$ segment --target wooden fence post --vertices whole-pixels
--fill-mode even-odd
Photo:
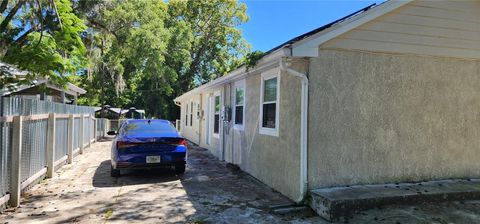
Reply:
[[[47,145],[46,158],[47,170],[46,177],[48,178],[52,178],[54,173],[55,167],[54,168],[55,160],[55,146],[56,124],[55,115],[54,113],[50,113],[49,115],[47,127],[47,140],[48,138]]]
[[[13,207],[17,207],[20,205],[21,189],[21,166],[22,142],[23,116],[14,116],[13,121],[13,129],[12,144],[11,165],[11,169],[10,192],[10,197],[9,204]]]
[[[80,154],[83,154],[84,152],[85,135],[84,130],[84,114],[81,114],[80,117],[80,138],[79,140]]]
[[[74,132],[74,118],[73,114],[70,114],[69,116],[68,125],[68,129],[67,154],[68,156],[67,163],[70,164],[73,162],[73,158]]]

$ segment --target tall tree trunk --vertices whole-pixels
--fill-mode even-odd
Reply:
[[[1,4],[0,5],[0,14],[4,12],[6,9],[8,4],[8,0],[3,0]]]
[[[27,0],[21,0],[17,2],[17,3],[10,11],[4,19],[0,25],[0,34],[3,34],[6,30],[6,28],[9,23],[13,18],[17,12],[26,1]],[[3,2],[2,3],[3,5]]]

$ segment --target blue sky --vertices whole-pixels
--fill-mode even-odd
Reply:
[[[290,39],[345,16],[369,5],[375,3],[379,4],[384,1],[362,0],[352,1],[324,1],[318,0],[302,1],[288,0],[290,1],[260,0],[242,0],[240,1],[247,4],[247,12],[250,18],[248,22],[239,27],[242,31],[244,37],[252,46],[252,50],[260,50],[265,52]]]

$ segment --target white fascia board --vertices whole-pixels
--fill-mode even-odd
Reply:
[[[413,0],[391,0],[386,2],[359,15],[350,19],[348,19],[332,27],[311,36],[292,44],[292,56],[303,57],[318,57],[318,47],[322,44],[343,34],[362,25],[375,19],[392,11],[405,5],[411,2]]]
[[[73,96],[83,94],[87,93],[85,92],[87,91],[83,89],[74,85],[75,84],[68,83],[67,85],[67,89],[65,89],[63,88],[48,82],[47,85],[47,87],[63,92],[67,93],[68,94]]]
[[[49,88],[62,92],[64,92],[69,95],[73,95],[73,97],[77,93],[69,89],[65,89],[50,83],[46,83],[46,86]]]
[[[193,94],[198,93],[204,90],[214,88],[220,85],[227,83],[236,81],[241,79],[248,75],[268,68],[273,65],[278,66],[278,59],[290,56],[290,48],[286,47],[281,48],[276,50],[267,55],[260,59],[255,67],[251,68],[247,71],[246,67],[243,66],[233,71],[226,75],[211,81],[203,85],[193,89],[174,99],[174,102],[179,102]]]
[[[73,91],[79,94],[85,94],[87,91],[86,90],[79,87],[71,83],[68,83],[68,89]]]

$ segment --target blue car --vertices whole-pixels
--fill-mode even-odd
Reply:
[[[166,167],[173,167],[176,173],[180,174],[185,172],[185,168],[187,155],[187,141],[183,138],[169,121],[165,120],[159,120],[133,119],[124,121],[119,128],[118,132],[112,131],[107,132],[110,135],[116,135],[112,143],[111,158],[111,177],[117,177],[121,175],[120,171],[128,169],[144,169]]]

